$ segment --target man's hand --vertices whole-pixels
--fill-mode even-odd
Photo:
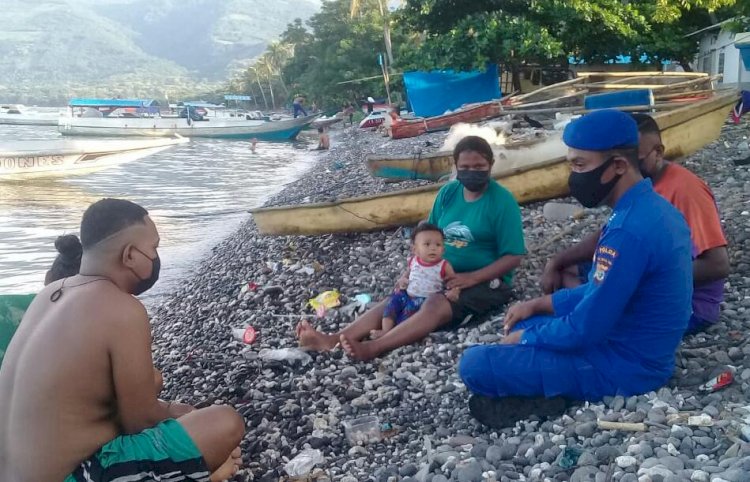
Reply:
[[[537,313],[537,299],[518,303],[511,306],[506,313],[504,320],[504,331],[505,335],[509,335],[513,327],[513,326],[522,321],[529,318]]]
[[[542,274],[540,282],[542,290],[544,294],[550,294],[558,290],[562,287],[562,270],[552,258],[546,264]]]
[[[194,407],[190,406],[190,405],[178,402],[168,402],[161,400],[158,401],[164,405],[171,418],[177,419],[193,411]]]
[[[448,290],[444,293],[447,299],[452,302],[456,303],[458,301],[460,294],[460,288],[454,288],[449,290]]]
[[[450,290],[455,288],[462,289],[466,289],[474,286],[478,284],[479,282],[473,275],[472,273],[456,273],[452,276],[448,277],[446,283],[446,287]]]
[[[520,341],[525,330],[517,330],[508,334],[501,340],[500,344],[518,344]]]

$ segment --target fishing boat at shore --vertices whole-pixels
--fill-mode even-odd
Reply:
[[[52,140],[18,141],[0,144],[0,181],[58,177],[91,173],[137,160],[181,144],[189,142],[189,138],[178,137],[169,139],[127,140]]]
[[[184,118],[176,117],[160,117],[158,107],[151,102],[138,99],[131,100],[117,99],[72,99],[69,104],[69,115],[59,119],[58,129],[62,135],[69,136],[120,137],[172,137],[176,135],[188,137],[227,139],[256,139],[264,141],[286,141],[295,139],[299,133],[317,119],[317,115],[277,121],[254,119],[193,118],[190,114]],[[75,110],[84,110],[80,117],[74,115]]]
[[[428,132],[444,130],[459,122],[477,122],[506,114],[513,114],[520,110],[536,109],[583,108],[585,96],[591,94],[617,91],[650,89],[654,94],[655,101],[665,101],[676,97],[693,95],[698,92],[704,93],[710,92],[717,77],[703,73],[667,72],[581,72],[573,79],[544,87],[525,94],[508,96],[501,100],[469,105],[455,112],[439,116],[409,120],[403,120],[391,127],[391,138],[398,139],[418,136]]]
[[[18,104],[0,105],[0,125],[23,125],[46,126],[57,126],[60,113],[54,112],[33,110]]]
[[[403,119],[391,126],[390,131],[391,138],[398,139],[413,137],[429,132],[441,130],[446,130],[451,126],[458,123],[468,123],[477,122],[499,116],[502,109],[498,103],[493,101],[477,104],[471,104],[454,112],[439,116],[409,120]]]
[[[344,199],[332,202],[262,208],[250,210],[260,233],[271,235],[310,235],[331,233],[372,231],[400,225],[414,224],[427,217],[441,184],[427,186],[381,194]],[[667,147],[666,158],[677,159],[693,153],[718,138],[728,114],[738,98],[737,91],[716,92],[708,98],[652,114],[662,130],[663,143]],[[563,149],[558,152],[549,152],[542,158],[529,157],[522,166],[506,168],[497,165],[492,176],[511,192],[520,204],[550,199],[567,195],[569,168]]]
[[[427,180],[435,182],[444,180],[451,174],[454,162],[452,151],[440,151],[435,153],[391,154],[380,155],[376,154],[368,154],[365,161],[368,169],[372,176],[383,178],[388,182],[395,182],[407,180]],[[545,141],[543,137],[519,141],[511,141],[495,149],[496,163],[507,159],[506,154],[510,151],[517,151],[524,148],[529,148]]]

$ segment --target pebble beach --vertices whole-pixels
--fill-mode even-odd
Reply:
[[[303,318],[325,331],[334,331],[348,324],[363,306],[354,297],[364,293],[376,301],[388,294],[404,268],[409,250],[408,231],[402,228],[369,233],[272,237],[260,236],[251,218],[213,250],[210,256],[164,302],[150,308],[154,332],[154,361],[165,377],[164,398],[198,405],[229,404],[245,416],[247,431],[243,444],[244,467],[234,481],[273,481],[281,480],[466,482],[522,480],[545,481],[697,482],[750,481],[750,180],[750,136],[750,117],[736,125],[727,122],[719,139],[681,162],[708,182],[714,191],[727,237],[732,271],[726,283],[721,321],[706,332],[685,338],[678,351],[675,373],[669,385],[656,392],[628,398],[616,397],[572,407],[561,417],[544,421],[531,419],[500,431],[482,427],[468,414],[468,393],[455,371],[462,352],[471,345],[499,342],[502,331],[502,311],[457,330],[436,332],[420,343],[402,348],[366,364],[351,360],[340,349],[321,354],[292,351],[296,360],[274,360],[272,350],[297,347],[293,327]],[[320,202],[417,186],[424,182],[386,183],[369,175],[363,162],[367,153],[432,152],[438,150],[447,134],[434,133],[410,139],[392,140],[374,132],[340,127],[332,133],[331,151],[321,154],[309,172],[268,200],[268,205]],[[515,299],[522,300],[541,295],[538,280],[545,262],[553,253],[577,241],[605,219],[605,210],[588,210],[574,219],[552,220],[543,215],[544,202],[521,206],[528,254],[514,278]],[[366,416],[377,416],[380,436],[364,445],[351,444],[342,423]],[[328,289],[340,291],[341,305],[318,318],[307,301]],[[285,466],[300,453],[321,452],[314,469],[299,478],[291,478]],[[699,386],[727,369],[734,370],[734,383],[714,393],[701,392]],[[606,430],[597,421],[640,423],[640,431]],[[250,345],[236,339],[233,331],[253,326],[258,338]],[[576,203],[570,198],[555,202]]]

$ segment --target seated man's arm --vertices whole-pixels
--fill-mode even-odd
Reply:
[[[730,270],[730,266],[728,254],[726,246],[721,246],[706,250],[697,257],[693,262],[693,271],[694,285],[698,285],[709,282],[723,279],[727,277]]]
[[[564,351],[573,350],[601,342],[620,319],[626,307],[637,288],[646,267],[648,258],[639,247],[639,242],[635,237],[621,230],[610,230],[599,244],[595,268],[595,274],[591,282],[586,285],[585,294],[570,313],[546,324],[529,327],[521,336],[521,344]],[[557,312],[558,302],[553,294],[553,306]],[[559,296],[570,290],[564,290]]]
[[[591,261],[598,242],[601,235],[601,229],[588,235],[578,243],[563,250],[554,255],[547,263],[544,269],[541,280],[541,284],[543,292],[548,294],[553,292],[560,287],[560,283],[554,281],[560,276],[560,272],[571,266],[575,266],[580,263]]]
[[[134,298],[133,302],[118,310],[117,319],[112,322],[113,328],[110,332],[110,354],[118,417],[123,433],[132,434],[140,432],[157,424],[170,417],[167,406],[158,402],[157,389],[154,379],[154,369],[151,352],[151,336],[150,327],[146,311]]]

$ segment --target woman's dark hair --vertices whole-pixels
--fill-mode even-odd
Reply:
[[[46,284],[78,274],[80,269],[82,250],[82,246],[79,238],[75,235],[70,234],[61,236],[56,239],[54,244],[58,254],[54,260],[50,269],[47,274],[45,281]]]
[[[418,234],[424,232],[432,231],[440,233],[441,236],[444,237],[443,231],[437,226],[433,224],[427,222],[423,222],[416,227],[412,233],[411,237],[411,241],[414,242]]]
[[[491,146],[484,138],[477,136],[465,136],[455,147],[453,153],[454,163],[457,163],[459,157],[462,152],[471,151],[476,152],[486,159],[492,165],[494,161],[494,155]]]
[[[324,132],[324,128],[322,127],[320,127],[317,129],[318,133],[322,133]]]

